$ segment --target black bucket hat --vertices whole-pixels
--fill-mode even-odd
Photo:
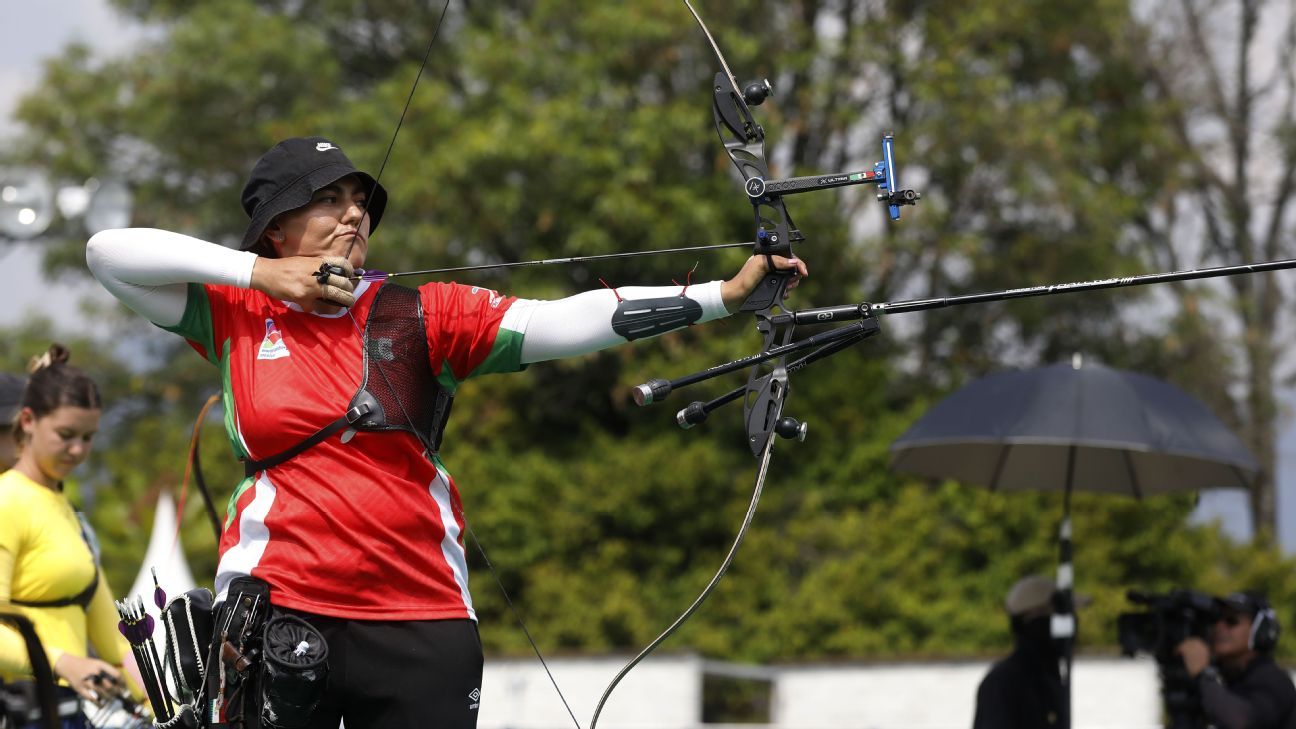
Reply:
[[[255,246],[265,229],[276,216],[308,204],[315,192],[348,175],[356,175],[368,196],[367,212],[371,232],[378,226],[387,202],[387,192],[372,176],[356,169],[339,147],[324,137],[289,138],[280,142],[263,155],[254,166],[242,193],[242,207],[251,219],[240,246],[241,251]]]

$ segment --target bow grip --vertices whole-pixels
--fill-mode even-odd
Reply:
[[[782,302],[788,283],[796,273],[794,269],[771,271],[765,274],[760,283],[748,296],[739,309],[740,312],[747,312],[764,311]]]

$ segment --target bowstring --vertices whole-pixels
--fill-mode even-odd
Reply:
[[[462,522],[471,540],[487,565],[501,591],[512,613],[525,635],[577,729],[582,729],[532,635],[503,584],[502,580],[468,520],[460,507],[456,507],[449,489],[449,483],[437,468],[444,483],[448,503]],[[433,47],[437,40],[448,10],[449,0],[445,0],[433,34],[428,44],[394,131],[365,203],[372,200],[387,164],[390,159],[398,136],[413,100],[419,82],[426,68]],[[426,449],[430,460],[433,454],[430,444],[425,441],[406,409],[403,401],[388,378],[380,363],[374,359],[377,370],[392,393],[404,417]],[[363,333],[350,308],[346,308],[347,316],[361,341],[362,351],[366,345]],[[353,236],[343,257],[349,260],[356,238]],[[362,226],[365,218],[371,214],[367,203],[358,225]]]
[[[377,189],[386,166],[391,157],[398,136],[413,100],[417,87],[427,65],[432,49],[435,44],[447,13],[450,0],[445,0],[432,36],[427,46],[415,79],[412,85],[385,153],[366,200],[366,206],[357,225],[358,228],[369,215],[369,209],[368,202],[372,200]],[[353,237],[343,257],[348,259],[357,238]]]

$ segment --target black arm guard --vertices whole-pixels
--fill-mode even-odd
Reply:
[[[628,341],[657,335],[693,324],[701,318],[703,311],[700,303],[683,295],[655,299],[621,300],[613,315],[611,323],[614,331]]]

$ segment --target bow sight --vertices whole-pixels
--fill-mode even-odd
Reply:
[[[868,183],[876,184],[880,190],[876,198],[888,206],[888,214],[892,220],[900,220],[900,207],[906,205],[916,205],[922,194],[910,189],[894,189],[898,184],[893,159],[894,136],[887,133],[882,140],[883,160],[876,163],[873,169],[771,180],[754,177],[747,180],[746,191],[754,202],[773,194],[786,195]]]
[[[900,220],[902,205],[916,205],[922,195],[914,190],[900,188],[894,157],[894,137],[888,133],[882,140],[882,158],[870,169],[776,179],[770,179],[764,148],[765,131],[753,118],[749,107],[760,105],[774,90],[768,79],[749,82],[741,89],[711,36],[706,32],[723,70],[715,74],[713,88],[713,117],[717,131],[727,152],[744,179],[744,188],[755,213],[756,231],[755,254],[791,256],[791,243],[804,241],[804,236],[794,226],[782,200],[782,196],[863,184],[874,184],[880,189],[876,198],[887,206],[890,220]],[[772,275],[763,282],[741,307],[740,312],[760,312],[779,303],[792,273],[772,270]]]

